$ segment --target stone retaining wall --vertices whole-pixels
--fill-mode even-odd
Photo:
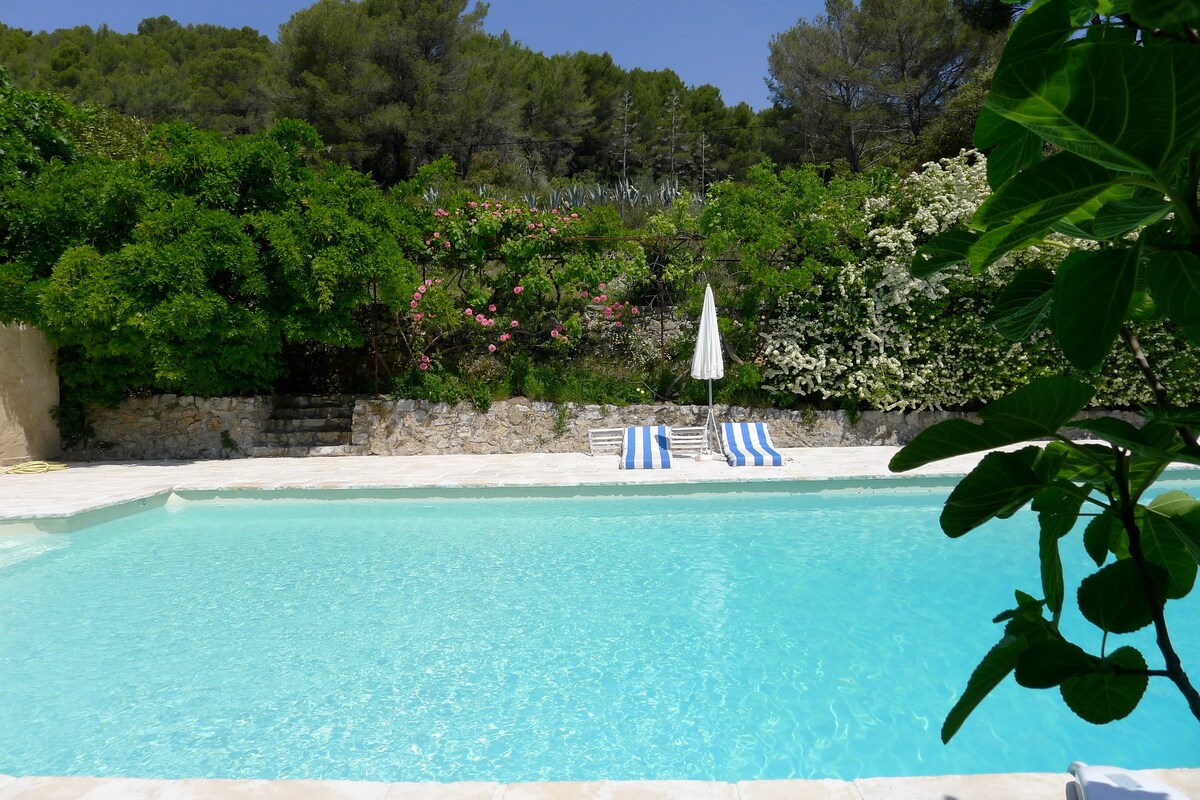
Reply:
[[[86,449],[76,446],[67,451],[66,456],[74,460],[174,460],[236,458],[244,456],[261,441],[270,404],[270,397],[204,398],[168,394],[128,399],[115,409],[91,408],[90,421],[94,432]]]
[[[485,415],[466,403],[451,407],[410,400],[363,399],[356,404],[353,443],[367,453],[381,455],[444,453],[581,452],[588,450],[588,429],[643,424],[664,424],[674,426],[703,426],[708,411],[706,406],[638,405],[624,407],[536,402],[518,398],[495,403]],[[776,445],[783,447],[901,444],[911,439],[919,430],[958,413],[926,412],[907,414],[865,413],[853,424],[844,412],[805,412],[718,406],[715,411],[718,421],[762,420],[768,422]]]
[[[707,407],[658,404],[621,407],[536,402],[518,398],[495,402],[486,414],[465,403],[450,405],[363,395],[355,403],[351,446],[347,454],[395,455],[447,453],[586,452],[589,428],[618,427],[636,424],[703,425]],[[94,409],[92,423],[95,434],[88,449],[69,452],[69,458],[89,460],[207,459],[245,457],[261,446],[272,403],[271,397],[209,398],[164,395],[128,400],[116,409]],[[714,410],[719,421],[761,420],[769,423],[774,441],[779,447],[904,445],[923,429],[953,416],[974,420],[976,415],[953,412],[865,412],[853,421],[842,411],[755,409],[721,405]]]

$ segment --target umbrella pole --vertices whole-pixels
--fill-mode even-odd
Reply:
[[[709,433],[709,424],[711,421],[714,436],[716,427],[713,409],[712,382],[711,377],[708,381],[708,396],[709,404],[708,415],[706,421],[706,432],[705,447],[711,452]]]

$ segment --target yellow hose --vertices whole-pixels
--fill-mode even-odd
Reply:
[[[2,471],[6,474],[37,474],[67,469],[69,465],[60,463],[41,461],[29,461],[6,468]]]

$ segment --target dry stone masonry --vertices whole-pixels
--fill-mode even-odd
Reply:
[[[703,425],[707,407],[648,404],[622,407],[535,402],[520,398],[498,401],[485,413],[466,402],[454,405],[371,396],[345,396],[204,398],[164,395],[126,400],[118,409],[93,409],[94,434],[87,447],[70,450],[66,457],[79,460],[173,460],[239,458],[252,456],[470,454],[587,451],[588,429],[639,424]],[[935,411],[913,412],[864,412],[853,420],[843,411],[787,410],[716,406],[716,418],[721,421],[761,420],[767,422],[778,447],[903,445],[928,426],[952,417],[975,418],[972,414]]]

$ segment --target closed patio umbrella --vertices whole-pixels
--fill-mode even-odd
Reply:
[[[692,377],[708,381],[709,410],[706,422],[706,448],[709,441],[709,424],[715,434],[716,427],[712,396],[712,380],[722,378],[724,374],[723,358],[722,354],[713,293],[710,285],[707,285],[705,294],[691,370]]]

